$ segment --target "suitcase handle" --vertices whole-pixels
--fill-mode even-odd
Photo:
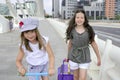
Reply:
[[[63,60],[63,64],[65,62],[69,62],[69,59],[64,58],[66,59]]]
[[[63,63],[61,67],[62,70],[61,71],[62,75],[64,72],[64,66],[65,62],[67,62],[68,70],[68,74],[71,74],[70,70],[69,59],[66,59],[66,57],[63,61]]]

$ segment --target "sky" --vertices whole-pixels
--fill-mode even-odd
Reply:
[[[44,8],[47,14],[50,14],[51,15],[52,14],[52,0],[43,0],[43,3],[44,3]],[[9,0],[13,3],[17,2],[17,0]],[[5,3],[5,0],[0,0],[0,3]],[[20,2],[23,2],[24,0],[19,0]],[[24,1],[27,1],[27,0]],[[29,1],[29,0],[28,1]]]

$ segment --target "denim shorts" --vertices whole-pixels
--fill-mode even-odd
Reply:
[[[35,66],[31,65],[28,65],[28,72],[32,73],[36,73],[37,71],[37,73],[48,72],[48,63],[44,64],[46,65],[39,65]],[[36,80],[35,77],[36,76],[28,76],[29,80]],[[40,76],[40,78],[41,78],[41,77]]]
[[[74,62],[70,60],[69,59],[70,68],[71,70],[75,70],[80,68],[83,69],[88,69],[90,64],[91,63],[83,63],[79,64]]]

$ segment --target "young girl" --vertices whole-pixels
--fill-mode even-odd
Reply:
[[[39,25],[39,20],[32,18],[24,18],[19,24],[20,29],[21,33],[21,42],[19,50],[19,53],[16,59],[16,65],[20,74],[23,76],[25,75],[26,71],[26,70],[22,63],[22,60],[25,54],[26,58],[26,60],[28,64],[28,72],[32,72],[33,73],[38,72],[42,73],[43,72],[47,72],[50,74],[48,75],[53,75],[55,73],[54,64],[54,57],[53,52],[50,45],[48,38],[49,37],[41,36],[37,28]],[[48,80],[48,77],[46,76],[41,76],[42,80]],[[31,77],[33,76],[29,77],[29,80],[35,80],[35,77]],[[49,66],[48,64],[49,62]]]
[[[101,63],[100,56],[98,49],[98,47],[94,39],[95,34],[92,28],[88,23],[87,17],[86,16],[84,10],[77,10],[75,13],[75,14],[71,20],[70,19],[69,25],[66,31],[66,39],[68,43],[68,56],[70,67],[73,71],[74,76],[74,80],[86,80],[87,72],[87,70],[89,66],[91,61],[90,56],[89,45],[90,43],[93,48],[96,54],[97,58],[97,64],[99,67]]]

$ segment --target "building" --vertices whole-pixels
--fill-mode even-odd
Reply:
[[[91,0],[91,2],[97,1],[99,0]]]
[[[89,0],[82,0],[78,1],[78,4],[81,6],[90,6],[91,5],[91,1]]]
[[[116,1],[115,5],[116,3],[115,8],[115,15],[119,15],[120,17],[120,0],[116,0]]]
[[[73,15],[76,9],[77,1],[78,0],[62,0],[61,13],[62,20],[63,19],[70,19]]]
[[[83,7],[86,12],[86,16],[87,15],[89,19],[94,19],[94,20],[98,19],[102,19],[104,11],[103,9],[104,5],[103,7],[103,2],[95,1],[91,2],[91,5],[89,6],[85,6]]]
[[[27,16],[34,16],[36,12],[36,5],[35,1],[27,1],[24,3],[16,3],[16,10],[17,16],[18,14],[21,18]]]
[[[0,3],[0,15],[10,15],[10,12],[8,6],[5,4]]]
[[[111,19],[115,18],[115,4],[116,0],[105,0],[105,5],[104,3],[105,7],[105,16],[107,19]],[[119,5],[119,4],[118,3],[118,5]]]
[[[90,19],[94,19],[94,20],[98,19],[102,19],[104,11],[103,12],[103,8],[104,4],[103,6],[103,0],[102,2],[94,0],[95,1],[87,0],[79,0],[81,1],[73,0],[62,0],[61,15],[63,20],[64,19],[68,19],[72,17],[74,13],[77,9],[84,9],[88,18]]]
[[[86,6],[90,6],[91,5],[91,1],[87,0],[82,0],[78,1],[78,2],[76,6],[76,9],[83,9],[85,5]]]
[[[59,0],[52,0],[52,14],[53,18],[59,18],[60,14],[59,9]]]
[[[35,1],[26,1],[25,4],[25,6],[30,16],[35,16],[35,14],[37,11],[36,6],[37,8]]]

